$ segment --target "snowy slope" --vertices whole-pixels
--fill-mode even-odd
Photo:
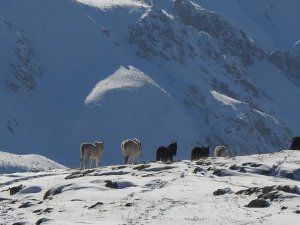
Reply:
[[[65,169],[67,168],[45,157],[38,155],[31,154],[29,155],[17,155],[5,152],[0,151],[0,174],[8,173],[25,172],[37,172],[49,170],[54,169]]]
[[[261,21],[262,14],[255,10],[257,4],[264,10],[269,9],[269,2],[228,1],[228,4],[201,0],[194,1],[182,0],[151,1],[145,0],[78,0],[44,1],[34,0],[22,1],[0,1],[0,63],[0,101],[2,105],[0,112],[0,148],[12,152],[41,154],[67,166],[77,167],[79,163],[79,146],[83,142],[105,141],[105,151],[101,163],[107,165],[123,162],[120,150],[120,142],[127,138],[139,138],[143,144],[143,154],[140,161],[153,160],[158,146],[167,145],[174,140],[178,141],[178,159],[187,159],[193,145],[226,145],[237,155],[252,153],[276,151],[290,147],[292,137],[300,134],[298,115],[300,106],[297,102],[300,96],[300,56],[296,42],[299,36],[298,29],[290,35],[284,35],[295,27],[300,18],[294,9],[299,5],[298,1],[286,1],[284,9],[280,1],[272,2],[272,23]],[[282,16],[288,9],[291,13],[287,16]],[[277,47],[282,52],[274,54]],[[276,24],[276,31],[271,27]]]
[[[293,151],[287,150],[270,154],[242,156],[231,158],[210,158],[192,162],[187,160],[166,164],[159,162],[152,162],[139,165],[102,167],[95,170],[86,170],[80,174],[77,170],[69,171],[64,170],[32,173],[27,172],[9,175],[1,175],[0,180],[0,224],[12,224],[18,222],[22,224],[34,224],[38,221],[42,224],[176,224],[206,224],[210,225],[221,224],[227,225],[232,224],[240,225],[245,224],[275,224],[282,225],[286,224],[295,225],[299,223],[300,177],[300,151]],[[266,208],[252,208],[247,206],[253,199],[265,199]],[[21,186],[21,191],[13,195],[9,194],[8,188]],[[116,183],[115,188],[111,188],[106,185],[108,180]],[[223,189],[215,193],[219,189]]]

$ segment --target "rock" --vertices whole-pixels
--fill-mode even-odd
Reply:
[[[294,179],[294,175],[293,172],[289,172],[287,173],[286,173],[285,177],[289,179]]]
[[[105,184],[106,182],[105,187],[113,188],[114,189],[118,188],[118,183],[116,182],[114,182],[110,180],[105,180]]]
[[[193,173],[197,174],[196,173],[204,171],[204,169],[200,167],[196,167],[193,172]]]
[[[17,223],[13,223],[13,225],[25,225],[25,222],[15,222]]]
[[[33,213],[40,213],[44,210],[40,209],[36,209],[38,210],[34,210]]]
[[[223,169],[215,169],[213,173],[213,175],[220,176],[222,176],[222,173]]]
[[[247,166],[254,167],[258,167],[262,165],[263,164],[261,164],[254,162],[246,162],[241,165],[243,166]]]
[[[63,185],[55,188],[52,188],[47,191],[46,192],[43,197],[43,200],[47,199],[51,199],[48,197],[52,196],[62,193],[62,191],[65,187],[73,185],[71,184],[65,184],[67,185]]]
[[[290,80],[295,82],[296,81],[300,78],[300,62],[299,45],[300,41],[296,42],[294,46],[288,49],[288,51],[284,52],[277,50],[273,52],[268,56],[268,60],[274,65],[285,73]]]
[[[46,218],[43,218],[39,219],[36,223],[36,225],[39,225],[45,222],[49,221],[50,220]]]
[[[92,209],[98,206],[102,206],[104,204],[102,202],[98,202],[93,205],[89,207],[88,208],[88,209]]]
[[[196,165],[200,165],[207,166],[211,165],[212,163],[213,162],[209,161],[199,160],[201,161],[197,161],[196,164]]]
[[[244,189],[246,190],[241,190],[235,193],[238,195],[243,194],[247,195],[251,195],[251,194],[260,192],[261,189],[257,187],[251,187],[253,188]]]
[[[229,188],[225,188],[223,189],[218,189],[212,193],[214,194],[212,195],[216,196],[223,195],[227,193],[231,193],[233,191]]]
[[[94,173],[93,176],[104,176],[119,175],[125,175],[130,173],[131,172],[121,171],[114,171],[110,172],[98,173]]]
[[[241,168],[235,164],[234,164],[228,168],[231,170],[239,170]]]
[[[273,191],[265,194],[262,194],[258,195],[258,198],[269,199],[271,201],[273,201],[277,199],[283,195],[281,194],[277,191]]]
[[[246,204],[246,207],[253,208],[262,208],[269,207],[270,205],[270,204],[267,200],[263,199],[255,199],[251,201],[250,202],[247,206]]]
[[[129,166],[119,166],[117,167],[113,167],[110,169],[114,170],[117,170],[127,168]]]
[[[150,167],[152,165],[147,164],[149,165],[143,165],[145,164],[141,165],[140,165],[133,168],[133,170],[142,170]]]
[[[299,214],[300,214],[300,210],[295,210],[294,213]]]
[[[22,204],[17,208],[27,208],[33,205],[31,202],[26,202]]]
[[[299,191],[299,190],[298,186],[294,185],[280,185],[276,187],[276,189],[287,193],[298,193]]]
[[[134,204],[132,203],[126,203],[125,206],[128,207],[132,206]]]
[[[255,163],[253,163],[249,166],[254,167],[259,167],[263,165],[264,164]]]
[[[48,213],[52,212],[53,208],[47,208],[42,212],[47,213]]]
[[[77,171],[72,173],[66,177],[64,178],[67,179],[72,179],[82,177],[86,175],[87,174],[91,173],[95,171],[95,169],[92,169],[88,170],[83,170]]]
[[[264,194],[270,193],[271,192],[275,190],[276,190],[276,186],[266,186],[262,188],[258,188],[258,190],[262,192]]]
[[[25,187],[21,184],[21,185],[16,186],[9,188],[10,194],[11,195],[13,195],[17,193]]]
[[[53,189],[51,189],[47,191],[46,192],[43,197],[43,200],[45,200],[49,198],[51,196],[56,195],[61,193],[61,190]]]
[[[242,167],[243,168],[240,168],[238,172],[243,173],[247,173],[246,169]]]
[[[283,206],[282,205],[281,210],[284,210],[288,208],[289,207]]]

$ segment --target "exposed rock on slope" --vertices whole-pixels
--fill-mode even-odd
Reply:
[[[216,38],[219,44],[221,50],[224,55],[228,54],[239,57],[242,62],[246,65],[252,64],[255,59],[262,59],[265,55],[264,51],[254,42],[249,39],[243,31],[235,27],[230,23],[223,17],[217,13],[206,10],[201,7],[193,2],[188,0],[175,0],[175,8],[182,22],[186,25],[195,27],[199,31],[203,31],[208,33],[212,36]]]
[[[271,62],[277,67],[288,75],[288,77],[300,87],[300,41],[297,41],[287,52],[283,52],[279,50],[273,51],[275,52],[270,53],[269,58],[270,62]]]

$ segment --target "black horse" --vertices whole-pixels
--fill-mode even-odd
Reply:
[[[173,156],[175,156],[177,151],[177,142],[173,142],[175,143],[171,143],[168,147],[161,146],[157,149],[156,154],[156,161],[160,161],[167,162],[169,159],[172,163],[173,159]]]
[[[201,158],[205,158],[209,157],[209,146],[207,147],[201,147],[195,146],[197,147],[194,147],[191,153],[191,160],[199,160]]]
[[[292,150],[300,150],[300,137],[294,137],[292,140],[292,144],[290,148]]]

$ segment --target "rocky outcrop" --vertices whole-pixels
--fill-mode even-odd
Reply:
[[[205,53],[211,57],[217,59],[219,56],[218,49],[211,40],[209,35],[204,33],[200,34],[193,28],[186,26],[178,21],[174,16],[169,14],[165,10],[153,9],[143,15],[139,21],[135,25],[130,28],[129,43],[137,46],[136,52],[139,56],[150,59],[159,56],[169,61],[172,60],[182,63],[185,59],[194,58],[202,55]]]
[[[297,81],[300,82],[300,40],[299,39],[287,52],[283,52],[279,50],[277,50],[269,54],[268,58],[270,62],[285,73],[288,77],[288,78],[297,83]],[[298,83],[299,85],[300,87],[300,83]]]
[[[241,30],[237,28],[229,22],[222,16],[214,12],[205,9],[199,6],[191,1],[183,0],[175,0],[175,8],[177,12],[179,17],[184,24],[196,28],[199,32],[203,31],[207,33],[216,38],[219,43],[219,47],[224,55],[233,55],[239,57],[242,62],[246,65],[252,64],[255,59],[262,59],[265,55],[264,51],[254,42],[247,37],[245,33]]]
[[[28,40],[23,32],[16,32],[17,44],[14,57],[14,61],[10,65],[10,69],[11,73],[7,77],[6,82],[6,86],[11,90],[21,95],[27,94],[36,88],[37,84],[36,79],[42,74],[42,70],[29,40]]]

